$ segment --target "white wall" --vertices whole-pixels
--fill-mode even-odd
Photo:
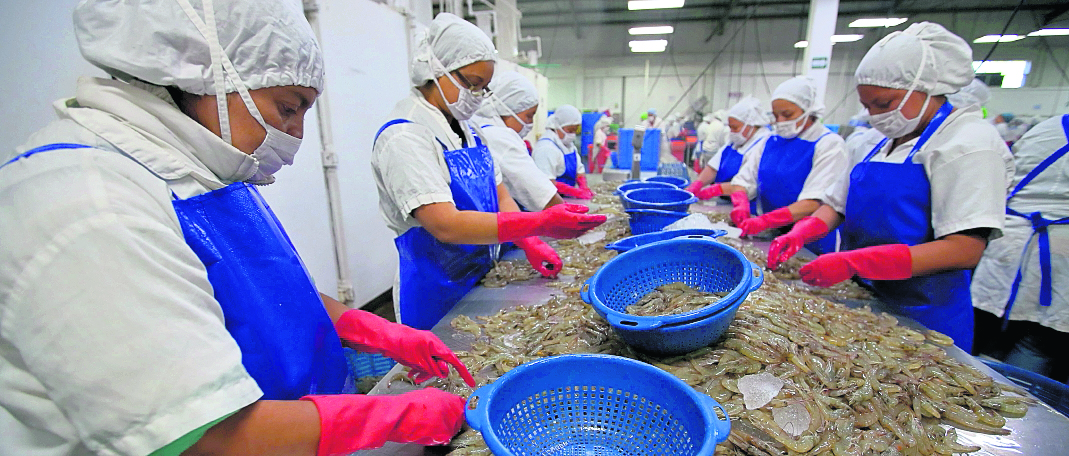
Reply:
[[[3,62],[0,68],[0,117],[4,120],[3,135],[0,135],[0,147],[6,152],[23,143],[28,136],[55,118],[51,103],[56,100],[73,96],[77,78],[81,75],[104,76],[103,72],[81,58],[73,32],[72,12],[77,0],[41,0],[37,1],[0,1],[0,41],[3,45]]]

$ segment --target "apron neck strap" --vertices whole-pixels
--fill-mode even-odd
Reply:
[[[923,146],[939,128],[945,121],[954,108],[949,101],[945,101],[930,121],[909,154],[904,163],[910,163],[915,154],[920,151]]]
[[[1062,116],[1062,124],[1063,130],[1067,137],[1067,144],[1056,151],[1045,159],[1038,165],[1023,179],[1017,184],[1013,190],[1007,197],[1007,201],[1014,196],[1036,177],[1044,171],[1056,161],[1069,153],[1069,114]]]

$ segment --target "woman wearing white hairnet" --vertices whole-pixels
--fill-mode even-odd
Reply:
[[[605,221],[605,216],[586,215],[587,207],[563,204],[541,212],[519,212],[483,139],[476,132],[478,125],[469,121],[490,93],[488,87],[494,74],[495,50],[488,36],[473,24],[449,13],[438,14],[417,44],[411,68],[413,91],[396,105],[374,140],[372,165],[380,199],[380,210],[388,225],[397,235],[395,242],[400,258],[398,277],[394,289],[394,301],[400,323],[428,331],[479,282],[497,260],[499,243],[515,241],[526,252],[529,261],[547,273],[561,264],[554,251],[536,237],[544,235],[558,238],[575,237]]]
[[[536,143],[532,152],[532,157],[538,167],[551,181],[562,195],[580,199],[590,199],[595,195],[589,188],[586,180],[585,171],[574,142],[582,120],[578,109],[570,105],[560,105],[548,119],[547,127],[543,135]]]
[[[539,95],[534,85],[522,75],[513,71],[496,71],[489,86],[492,94],[482,105],[473,118],[473,122],[479,126],[496,164],[500,165],[503,179],[509,193],[521,207],[531,210],[542,210],[563,202],[554,185],[547,181],[529,154],[523,139],[530,133],[539,104]]]
[[[889,138],[878,144],[847,178],[829,190],[824,207],[796,224],[789,234],[775,239],[769,251],[770,267],[784,261],[800,249],[801,245],[842,224],[843,251],[818,257],[799,271],[803,280],[812,285],[830,286],[856,276],[872,284],[878,298],[894,311],[950,336],[958,346],[969,352],[973,341],[973,314],[969,291],[970,270],[978,264],[988,240],[1002,236],[1007,185],[1015,170],[1012,158],[994,129],[981,118],[977,106],[956,108],[944,96],[966,86],[973,78],[971,47],[963,40],[936,23],[921,22],[889,35],[870,48],[855,73],[859,98],[870,113],[870,124]]]
[[[973,304],[977,310],[977,352],[994,356],[1010,364],[1037,372],[1060,382],[1069,381],[1069,353],[1065,349],[1069,340],[1069,262],[1069,172],[1069,114],[1042,121],[1014,144],[1016,171],[1013,188],[1007,200],[1004,237],[991,241],[976,268],[971,285]],[[1010,320],[1004,332],[999,330],[1005,320]]]
[[[730,142],[710,157],[706,165],[697,178],[687,189],[701,199],[706,200],[725,194],[723,186],[732,180],[748,158],[756,154],[754,151],[762,148],[769,135],[767,128],[768,119],[757,98],[746,97],[727,111],[728,135]]]
[[[731,213],[732,221],[747,235],[787,226],[813,213],[820,205],[826,191],[846,173],[848,162],[843,139],[832,132],[818,120],[824,110],[814,81],[810,77],[799,76],[780,84],[772,94],[772,113],[775,119],[774,133],[743,167],[729,185],[722,186],[724,194],[731,195],[734,208]],[[810,249],[821,253],[835,250],[835,236],[831,235],[811,245]],[[762,215],[751,218],[751,199],[756,199],[756,208]]]
[[[197,2],[196,8],[186,0],[126,1],[82,0],[74,11],[75,34],[84,57],[116,79],[82,78],[74,97],[55,103],[59,119],[35,134],[0,170],[0,238],[20,241],[0,243],[0,308],[4,325],[0,342],[0,454],[68,455],[73,454],[336,454],[380,446],[387,441],[441,443],[449,441],[463,423],[463,398],[430,388],[390,398],[340,393],[352,390],[341,345],[390,356],[414,369],[417,380],[448,375],[451,363],[471,385],[474,381],[453,354],[433,335],[387,321],[319,294],[280,224],[251,183],[270,184],[280,167],[291,163],[301,143],[304,115],[324,88],[322,54],[298,3],[281,0]]]
[[[592,153],[595,157],[590,160],[593,173],[602,173],[611,153],[608,147],[608,137],[610,126],[613,121],[611,113],[607,108],[595,124],[593,136]]]

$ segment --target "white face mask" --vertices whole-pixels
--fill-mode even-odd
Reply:
[[[562,140],[563,144],[567,147],[570,147],[574,145],[575,133],[573,133],[565,132],[564,137]]]
[[[441,88],[437,78],[434,80],[439,92],[446,104],[449,111],[455,119],[463,121],[469,120],[476,112],[483,102],[483,98],[476,97],[469,89],[460,85],[452,75],[451,72],[446,71],[446,76],[450,81],[458,90],[458,97],[456,102],[449,102]],[[444,66],[435,57],[434,61],[444,70]]]
[[[889,138],[894,139],[902,137],[911,133],[917,129],[923,114],[927,109],[931,98],[928,94],[924,103],[919,113],[912,119],[907,119],[902,112],[904,105],[913,92],[911,89],[899,104],[895,110],[879,114],[870,115],[869,123],[874,128]]]
[[[773,123],[777,135],[787,139],[792,139],[796,137],[801,133],[806,122],[809,116],[808,112],[803,112],[801,116],[797,119]]]
[[[728,136],[734,148],[737,149],[741,147],[746,143],[756,130],[756,127],[746,126],[739,133],[733,132],[729,132]],[[748,136],[744,133],[747,128],[755,128]]]
[[[301,146],[302,140],[281,131],[261,120],[261,116],[257,115],[257,119],[266,130],[267,134],[263,142],[253,151],[253,156],[257,158],[259,163],[258,172],[253,176],[252,181],[264,181],[281,169],[283,165],[292,165],[295,156]],[[254,104],[250,109],[256,109]]]
[[[521,138],[525,138],[530,132],[533,127],[533,123],[529,123],[525,122],[510,108],[506,105],[495,98],[496,102],[501,104],[509,114],[512,117],[521,125],[521,129],[517,133]]]

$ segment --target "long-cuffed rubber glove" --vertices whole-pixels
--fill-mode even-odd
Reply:
[[[730,197],[733,205],[733,209],[730,214],[730,218],[735,226],[739,228],[743,221],[751,217],[749,196],[746,191],[740,191],[733,193]]]
[[[587,179],[585,174],[578,174],[576,177],[576,181],[579,188],[588,192],[593,196],[593,191],[588,187]]]
[[[432,388],[428,388],[393,396],[374,396],[347,394],[302,397],[301,400],[311,401],[316,405],[320,419],[320,437],[316,456],[348,455],[356,451],[382,447],[386,442],[413,443],[423,445],[442,445],[448,443],[460,430],[464,422],[465,400],[459,396]]]
[[[589,199],[593,197],[586,191],[577,187],[570,186],[562,182],[554,181],[554,184],[557,190],[561,195],[578,199]]]
[[[400,324],[391,322],[372,313],[356,309],[344,312],[335,325],[339,337],[355,350],[368,353],[381,354],[411,368],[409,375],[415,382],[421,383],[434,377],[446,378],[450,375],[449,366],[453,366],[464,381],[470,386],[475,386],[475,381],[465,366],[447,346],[435,335],[429,331],[419,330]]]
[[[700,190],[696,195],[700,200],[707,200],[723,195],[723,189],[721,184],[714,184]]]
[[[607,220],[607,216],[602,214],[586,214],[590,210],[586,206],[566,203],[553,206],[543,211],[537,212],[497,212],[498,243],[513,242],[520,239],[535,236],[549,236],[557,239],[574,238],[579,236],[587,231],[600,225]]]
[[[694,180],[685,190],[697,196],[699,191],[701,190],[704,185],[704,183],[699,180]]]
[[[563,266],[562,260],[552,247],[547,244],[536,237],[531,237],[518,240],[514,243],[525,252],[527,259],[532,266],[545,277],[550,278],[555,278],[559,273]]]
[[[830,231],[827,223],[816,217],[811,216],[803,218],[794,224],[790,232],[774,239],[770,246],[768,254],[768,268],[773,270],[799,252],[805,244],[821,238]]]
[[[869,280],[903,280],[912,277],[912,257],[909,247],[904,244],[890,244],[863,248],[855,250],[822,255],[800,269],[799,273],[803,281],[808,284],[823,287],[828,287],[849,279],[855,275]]]
[[[759,233],[769,229],[782,227],[788,225],[794,221],[793,216],[788,208],[784,207],[757,217],[748,218],[741,223],[738,227],[742,230],[741,236],[747,236]]]

